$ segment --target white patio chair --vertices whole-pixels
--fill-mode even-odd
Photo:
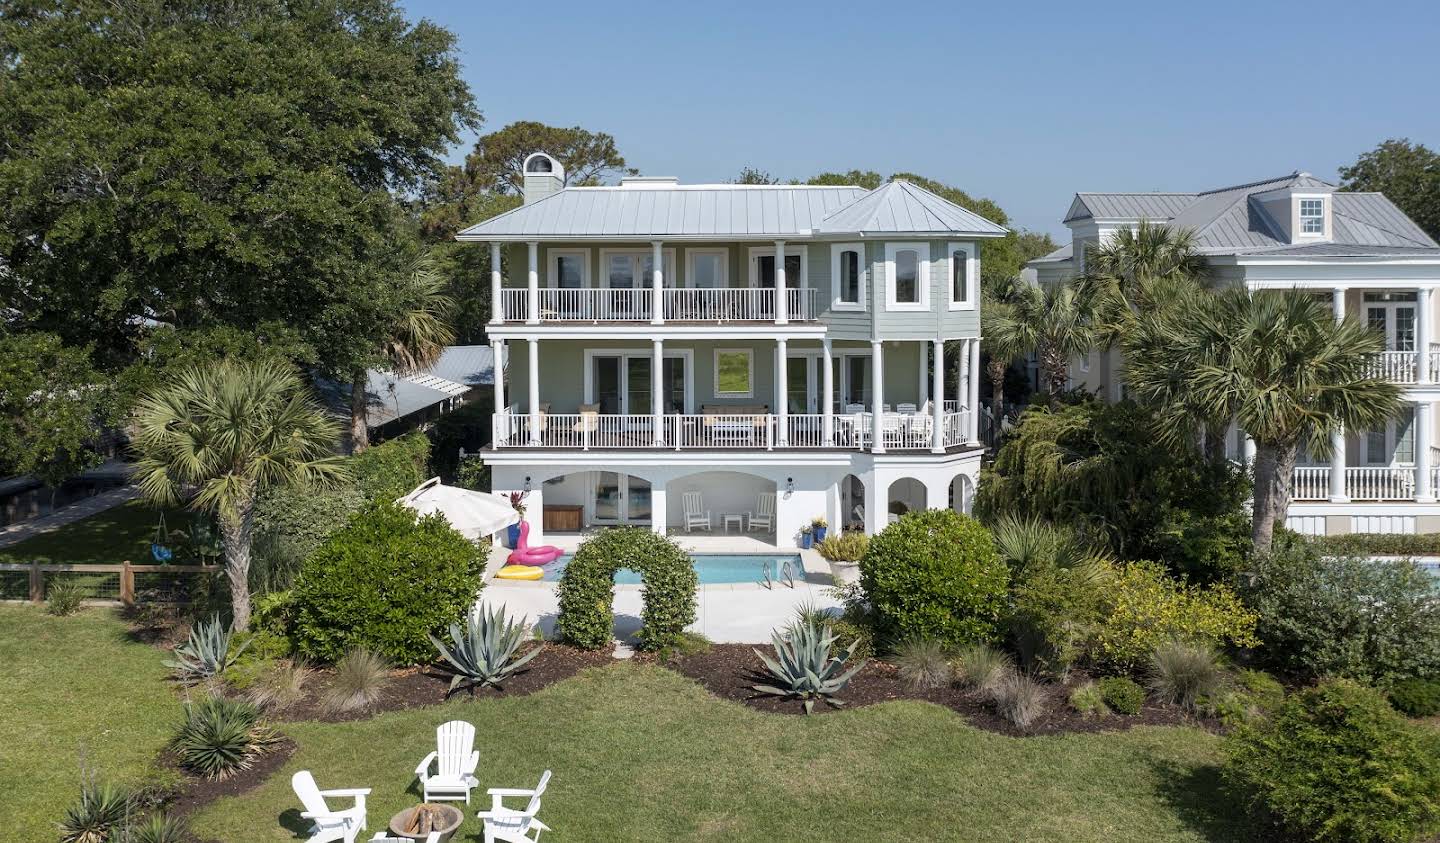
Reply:
[[[776,497],[775,493],[761,493],[758,498],[757,509],[749,518],[749,531],[755,531],[762,528],[767,531],[774,529],[774,522]]]
[[[480,784],[474,774],[478,764],[479,752],[474,749],[475,728],[471,723],[456,720],[441,724],[436,730],[436,750],[429,753],[416,768],[426,802],[447,800],[470,802],[470,791]]]
[[[844,410],[845,414],[858,414],[866,412],[866,408],[865,404],[851,403],[845,405]]]
[[[703,497],[701,491],[685,491],[682,496],[685,525],[687,532],[697,527],[713,531],[712,515],[711,511],[703,508]]]
[[[903,414],[914,414],[917,410],[917,405],[913,403],[905,402],[896,405],[896,412]]]
[[[477,817],[482,819],[484,825],[483,838],[485,843],[504,841],[511,843],[535,843],[539,838],[541,832],[551,830],[536,817],[541,805],[541,799],[551,777],[551,771],[547,770],[542,774],[536,789],[518,789],[492,788],[487,791],[492,799],[491,811],[478,812]],[[506,797],[526,797],[530,797],[526,808],[521,811],[505,808],[502,801]]]
[[[328,843],[333,840],[354,843],[360,831],[366,828],[366,798],[372,790],[368,788],[320,790],[309,770],[300,770],[292,776],[292,788],[305,809],[300,815],[313,823],[307,843]],[[349,808],[334,811],[327,804],[327,798],[353,798],[354,804]]]

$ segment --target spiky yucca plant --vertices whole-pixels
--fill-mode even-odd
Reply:
[[[812,713],[815,701],[822,700],[833,707],[843,706],[844,702],[834,696],[844,689],[850,680],[867,662],[862,660],[847,671],[846,666],[858,644],[858,640],[847,647],[834,651],[835,636],[829,625],[812,621],[792,624],[781,631],[772,632],[772,643],[776,656],[772,658],[757,649],[755,653],[764,663],[775,684],[759,684],[752,686],[757,693],[802,700],[807,714]]]
[[[429,636],[454,675],[448,693],[452,694],[462,686],[468,686],[473,694],[474,688],[488,685],[503,690],[501,683],[517,672],[543,649],[544,645],[538,646],[517,659],[515,655],[526,637],[528,621],[513,622],[508,618],[503,605],[489,612],[477,607],[470,613],[463,628],[458,624],[451,624],[448,630],[453,647],[449,647],[434,635]]]
[[[253,762],[279,740],[278,734],[262,722],[260,709],[251,703],[218,696],[211,696],[185,706],[185,720],[171,744],[183,768],[212,780],[222,780],[239,771],[249,768]]]
[[[232,631],[222,623],[217,613],[208,620],[197,621],[191,628],[187,642],[179,646],[174,650],[172,659],[165,662],[181,681],[188,683],[200,682],[221,675],[249,645],[249,641],[244,642],[234,653],[230,653]]]
[[[62,843],[105,843],[127,820],[134,806],[134,798],[130,790],[109,782],[92,782],[84,783],[79,800],[66,809],[59,825]]]

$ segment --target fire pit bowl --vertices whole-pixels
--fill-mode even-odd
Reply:
[[[429,832],[439,832],[439,843],[448,843],[454,835],[463,821],[464,815],[462,811],[454,806],[431,803],[424,803],[403,810],[392,817],[389,823],[389,830],[392,835],[408,840],[425,841]],[[428,831],[421,831],[416,825],[416,814],[423,811],[427,812],[431,821]]]

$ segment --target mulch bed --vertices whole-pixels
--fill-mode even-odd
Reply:
[[[1000,716],[974,693],[957,687],[944,687],[927,691],[911,691],[899,677],[894,666],[872,658],[839,695],[847,709],[894,700],[922,700],[947,707],[963,715],[974,727],[1011,736],[1044,735],[1126,729],[1138,725],[1194,725],[1213,730],[1220,728],[1216,721],[1189,716],[1175,707],[1146,704],[1137,716],[1085,717],[1067,706],[1070,691],[1087,678],[1075,673],[1067,683],[1050,686],[1048,710],[1027,730],[1021,730]],[[741,702],[760,711],[781,714],[804,715],[804,707],[799,701],[757,695],[751,685],[770,681],[756,672],[764,669],[750,645],[718,644],[703,653],[674,659],[666,665],[697,681],[718,697]],[[813,709],[816,714],[838,710],[818,701]]]
[[[176,815],[187,815],[222,797],[240,795],[257,787],[283,766],[296,749],[294,742],[283,736],[280,741],[257,759],[251,767],[218,781],[214,781],[189,775],[179,768],[174,755],[167,753],[161,757],[161,765],[179,770],[187,779],[173,799],[167,802],[167,812]]]

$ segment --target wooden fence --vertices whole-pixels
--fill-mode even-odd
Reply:
[[[172,603],[189,603],[196,583],[221,569],[217,566],[173,565],[135,565],[126,560],[120,564],[46,564],[42,563],[0,564],[0,602],[43,602],[50,584],[63,581],[75,583],[83,590],[87,601],[131,605],[137,602]]]

